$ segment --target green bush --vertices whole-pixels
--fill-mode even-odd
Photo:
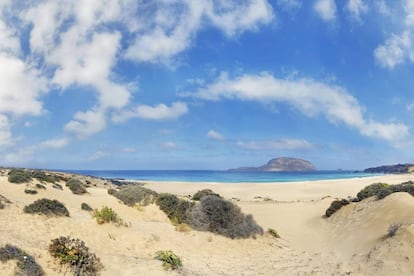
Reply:
[[[80,195],[86,193],[88,193],[87,192],[86,188],[85,188],[80,180],[73,178],[66,183],[66,186],[71,190],[73,194]]]
[[[32,174],[28,171],[20,169],[12,169],[8,174],[8,181],[11,183],[15,183],[17,184],[30,182],[32,180],[31,175]]]
[[[74,239],[69,237],[59,237],[59,238],[52,240],[48,250],[51,256],[59,260],[61,264],[65,264],[69,266],[72,271],[74,275],[91,276],[97,275],[98,273],[103,267],[98,257],[94,254],[90,252],[88,247],[86,246],[84,242],[78,239]]]
[[[168,217],[171,221],[175,224],[187,223],[188,220],[187,215],[188,211],[194,206],[194,203],[186,200],[180,199],[176,196],[172,194],[165,193],[159,194],[157,198],[156,203],[159,207]]]
[[[35,190],[26,189],[23,191],[27,194],[31,194],[31,195],[39,193]]]
[[[349,204],[350,203],[349,201],[345,199],[340,199],[342,200],[336,200],[332,202],[330,206],[326,211],[325,213],[326,217],[329,217],[337,211],[344,206]]]
[[[382,199],[391,194],[397,192],[404,192],[408,193],[413,196],[414,196],[414,183],[410,181],[408,182],[403,183],[396,185],[391,185],[381,190],[377,193],[377,197],[378,199]]]
[[[115,195],[118,191],[116,189],[110,188],[107,190],[107,193],[110,195]]]
[[[87,211],[93,211],[93,209],[86,203],[82,203],[81,205],[81,209]]]
[[[118,215],[113,209],[106,206],[105,206],[100,209],[102,210],[95,209],[93,212],[93,217],[95,217],[98,224],[109,223],[113,223],[117,226],[127,226],[127,225]]]
[[[137,204],[144,206],[148,205],[154,202],[158,194],[154,191],[143,187],[137,186],[122,186],[119,191],[108,190],[108,192],[117,198],[125,204],[129,206],[133,206]]]
[[[172,269],[174,270],[182,268],[182,262],[180,257],[170,250],[166,251],[157,251],[156,254],[156,259],[162,261],[164,269],[167,270]]]
[[[263,229],[259,226],[256,223],[251,215],[244,215],[241,211],[239,207],[231,202],[215,196],[206,196],[201,199],[200,203],[194,206],[187,214],[188,224],[193,228],[197,230],[208,231],[223,235],[232,238],[247,238],[255,235],[256,234],[263,234]]]
[[[17,247],[7,244],[4,247],[0,248],[0,261],[4,263],[10,260],[17,260],[17,270],[14,275],[40,276],[44,275],[43,271],[39,264],[35,260],[35,259],[24,251]]]
[[[41,182],[54,183],[57,181],[58,181],[56,177],[55,176],[51,174],[47,174],[43,171],[37,170],[35,170],[31,172],[31,177],[36,179]]]
[[[280,236],[276,230],[272,228],[269,228],[267,232],[267,233],[273,237],[274,238],[280,238]]]
[[[36,188],[41,189],[45,189],[46,191],[46,187],[43,185],[38,183],[34,186],[36,186]]]
[[[34,214],[32,213],[42,214],[50,216],[50,215],[59,216],[69,216],[69,212],[64,205],[60,202],[56,200],[52,200],[44,198],[42,199],[36,200],[36,201],[29,205],[24,207],[24,212],[27,213]]]
[[[359,192],[358,191],[357,197],[360,201],[366,198],[373,196],[375,196],[380,192],[385,189],[389,187],[389,185],[385,183],[375,183],[367,186]]]
[[[56,189],[63,190],[63,189],[62,185],[58,184],[59,183],[55,183],[51,186]]]
[[[217,196],[218,197],[222,197],[219,194],[215,193],[210,189],[204,189],[202,190],[201,190],[197,192],[192,196],[192,200],[199,201],[200,201],[202,197],[209,195]]]

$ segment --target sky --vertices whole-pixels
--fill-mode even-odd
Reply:
[[[283,156],[303,158],[312,162],[319,169],[362,169],[378,165],[414,162],[414,0],[107,0],[0,0],[0,165],[56,169],[224,169],[244,166],[260,166],[272,158]]]

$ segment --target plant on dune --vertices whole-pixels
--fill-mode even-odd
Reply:
[[[73,194],[80,195],[88,192],[84,186],[81,181],[75,178],[73,178],[68,181],[67,180],[66,186],[71,190]]]
[[[103,267],[98,257],[94,254],[90,252],[88,247],[86,246],[84,242],[78,239],[74,239],[69,237],[58,237],[60,238],[53,239],[50,244],[48,250],[51,255],[59,260],[61,264],[67,264],[76,276],[80,276],[83,275],[88,276],[97,275],[98,273]]]
[[[41,182],[54,183],[59,179],[52,174],[48,174],[43,171],[37,170],[35,170],[31,172],[31,177],[36,179]]]
[[[107,193],[114,196],[120,200],[125,204],[129,206],[133,206],[137,204],[144,206],[148,205],[154,202],[158,194],[154,191],[140,186],[125,185],[127,186],[121,186],[119,192],[113,189],[109,189]]]
[[[267,233],[273,237],[274,238],[280,238],[280,236],[276,230],[272,228],[269,228],[267,231]]]
[[[414,183],[410,181],[395,185],[391,185],[383,189],[377,193],[377,199],[382,199],[389,195],[393,193],[400,192],[404,192],[408,193],[413,196],[414,196]]]
[[[199,201],[205,196],[211,195],[219,197],[221,197],[220,195],[214,192],[210,189],[204,189],[197,192],[192,196],[192,200]]]
[[[374,184],[369,185],[364,188],[359,192],[358,191],[357,197],[359,200],[360,201],[366,198],[373,196],[375,196],[380,192],[389,187],[389,185],[385,183],[372,183]]]
[[[48,215],[48,216],[52,215],[57,216],[69,216],[69,212],[64,205],[60,202],[56,200],[52,200],[44,198],[42,199],[37,200],[31,204],[24,207],[24,212],[26,213],[35,214],[33,213]]]
[[[0,261],[4,263],[10,260],[17,260],[17,270],[14,275],[21,275],[40,276],[45,274],[39,264],[35,260],[35,259],[24,251],[17,247],[7,244],[4,247],[0,248]]]
[[[12,202],[2,195],[0,195],[0,209],[3,209],[5,206],[5,204],[11,204]]]
[[[46,190],[46,187],[43,185],[38,183],[34,186],[39,189],[43,189]]]
[[[156,200],[156,203],[159,207],[168,217],[174,224],[179,224],[188,222],[187,214],[190,209],[195,205],[191,201],[181,199],[176,196],[172,194],[166,193],[162,193],[164,194],[159,194]]]
[[[87,211],[93,211],[93,209],[86,203],[82,203],[81,205],[81,209]]]
[[[182,268],[183,265],[180,257],[170,250],[166,250],[168,251],[157,251],[156,254],[156,259],[162,261],[164,269],[166,270],[171,269],[175,270],[178,269]]]
[[[31,195],[36,194],[38,193],[36,190],[26,189],[25,188],[24,193],[29,194],[33,194]]]
[[[11,183],[15,183],[17,184],[30,182],[32,180],[30,172],[22,169],[12,169],[8,174],[8,181]]]
[[[397,223],[392,223],[394,224],[390,224],[388,230],[388,237],[394,237],[396,234],[398,230],[402,225],[403,224]]]
[[[336,200],[332,202],[330,206],[326,211],[325,213],[326,217],[329,217],[333,215],[333,214],[344,206],[349,204],[350,203],[349,201],[345,199],[340,199],[342,200]]]
[[[106,206],[105,206],[100,209],[102,210],[95,209],[92,214],[95,219],[96,217],[96,220],[98,224],[109,223],[113,223],[117,226],[127,226],[127,225],[119,216],[113,209]]]
[[[255,221],[251,215],[244,215],[239,207],[231,202],[215,196],[206,196],[201,199],[200,203],[191,208],[191,209],[188,213],[188,221],[190,226],[196,230],[209,231],[232,238],[247,238],[255,235],[256,234],[263,234],[263,230]]]

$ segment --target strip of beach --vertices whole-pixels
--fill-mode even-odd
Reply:
[[[26,194],[24,190],[35,187],[35,181],[21,184],[9,183],[7,175],[0,176],[0,194],[12,202],[0,211],[0,245],[12,244],[31,254],[43,269],[46,275],[63,275],[68,271],[48,253],[50,241],[60,236],[68,236],[81,239],[99,258],[104,268],[96,275],[315,275],[414,275],[414,197],[407,193],[401,192],[394,193],[379,201],[372,197],[344,206],[328,219],[324,213],[335,199],[354,199],[357,193],[372,183],[400,184],[414,179],[414,174],[386,175],[347,179],[281,183],[230,183],[146,182],[144,186],[159,193],[170,193],[183,198],[190,198],[199,190],[210,189],[241,208],[242,213],[250,214],[266,233],[249,238],[231,238],[205,231],[190,230],[180,231],[154,203],[138,208],[127,206],[108,193],[108,189],[114,187],[108,182],[84,176],[75,176],[83,182],[88,181],[87,193],[80,195],[73,194],[64,184],[61,189],[55,189],[49,184],[44,184],[45,189],[38,189],[36,194]],[[69,217],[49,217],[27,214],[22,211],[25,206],[40,198],[56,199],[63,203],[70,213]],[[128,228],[111,224],[97,224],[91,214],[81,209],[82,202],[94,208],[110,207],[127,223]],[[183,267],[179,270],[165,270],[154,256],[159,250],[171,250],[182,258]],[[0,269],[3,275],[12,275],[16,268],[16,262],[0,262]],[[280,237],[276,238],[268,233],[268,229],[275,230]],[[391,225],[398,225],[396,230],[391,237],[389,231]]]

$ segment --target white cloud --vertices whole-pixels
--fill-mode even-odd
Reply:
[[[220,133],[216,131],[212,130],[210,130],[209,132],[208,130],[207,137],[211,139],[216,140],[222,141],[225,140],[225,137]]]
[[[39,144],[38,148],[40,149],[51,148],[56,149],[66,147],[71,142],[69,138],[65,137],[60,137],[62,138],[55,138],[44,141]]]
[[[176,149],[177,147],[177,145],[173,142],[167,141],[169,142],[164,142],[160,144],[161,148],[170,150],[172,149]]]
[[[74,119],[65,125],[65,130],[74,133],[79,138],[86,138],[100,131],[105,128],[106,124],[105,115],[101,110],[91,110],[84,112],[77,112],[74,117]]]
[[[8,145],[12,143],[12,138],[11,134],[10,125],[8,118],[4,115],[1,115],[0,113],[0,147],[6,145]]]
[[[246,142],[240,141],[236,143],[237,146],[245,149],[254,150],[298,150],[309,149],[313,147],[313,145],[309,142],[305,140],[301,139],[279,139],[281,140],[259,141],[261,142],[256,141],[252,141]]]
[[[317,0],[314,5],[314,9],[322,20],[327,21],[331,21],[335,20],[336,16],[336,9],[337,11],[336,5],[334,0]]]
[[[102,159],[108,156],[108,154],[102,151],[98,151],[94,153],[87,159],[90,161],[95,161],[101,159]]]
[[[127,111],[122,111],[121,113],[113,115],[113,122],[123,122],[131,118],[139,118],[149,120],[167,120],[176,119],[188,112],[188,108],[186,104],[182,102],[173,102],[170,107],[164,104],[159,104],[155,106],[141,105],[137,106],[135,109]]]
[[[362,20],[361,19],[361,15],[362,15],[368,12],[368,7],[366,3],[365,4],[363,0],[349,0],[346,6],[347,11],[350,13],[351,17],[358,21]]]
[[[263,103],[284,103],[291,106],[308,117],[316,117],[322,114],[330,123],[342,123],[358,130],[363,135],[371,137],[376,137],[391,141],[400,139],[408,135],[408,127],[400,123],[380,123],[364,118],[364,107],[360,105],[356,98],[346,92],[346,90],[338,86],[325,84],[309,78],[293,79],[279,79],[266,72],[255,75],[245,74],[231,80],[226,73],[222,73],[216,81],[192,94],[195,97],[207,100],[213,100],[228,99],[256,101]]]
[[[412,44],[412,40],[410,32],[406,31],[399,36],[393,35],[384,42],[384,44],[377,47],[374,52],[375,57],[380,66],[392,69],[396,66],[403,63],[407,60],[413,62],[414,60],[414,50]]]
[[[137,33],[134,43],[129,47],[126,53],[126,57],[139,62],[167,63],[175,56],[191,46],[193,38],[196,34],[203,26],[207,22],[220,29],[228,36],[233,36],[244,31],[257,29],[259,25],[271,23],[273,16],[272,6],[265,0],[222,1],[212,0],[201,0],[199,1],[184,1],[180,2],[172,1],[167,1],[159,3],[156,10],[145,18],[149,23],[150,28],[144,29]]]
[[[414,0],[405,0],[405,4],[404,6],[406,14],[405,20],[405,24],[408,26],[413,26],[414,24]]]
[[[301,0],[277,0],[277,4],[282,7],[289,10],[294,10],[299,9],[302,5],[302,4]]]
[[[390,9],[386,3],[385,0],[379,0],[375,2],[378,10],[380,14],[387,16],[391,15],[391,13]]]

